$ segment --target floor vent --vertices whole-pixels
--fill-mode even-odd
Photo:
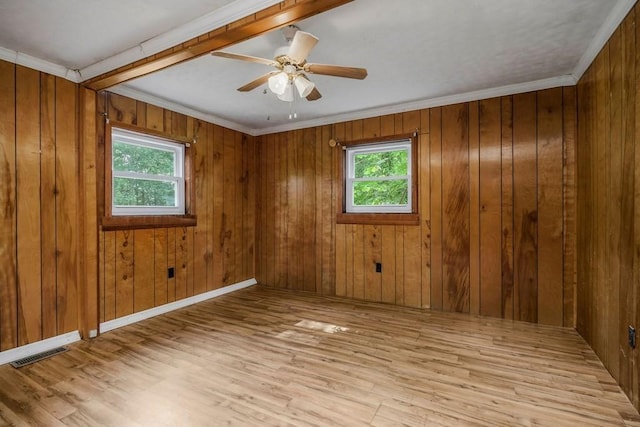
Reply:
[[[54,349],[46,351],[17,360],[10,363],[14,368],[19,368],[42,360],[53,356],[68,351],[67,347],[59,347]]]

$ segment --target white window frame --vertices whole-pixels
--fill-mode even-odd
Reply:
[[[171,152],[174,154],[174,176],[117,171],[113,167],[113,151],[112,149],[111,166],[112,177],[111,188],[111,215],[116,216],[140,216],[185,215],[185,157],[185,145],[181,143],[156,136],[119,128],[111,127],[111,144],[122,143],[144,147]],[[176,190],[176,206],[171,207],[161,206],[115,206],[115,178],[122,178],[170,182],[174,183]]]
[[[361,145],[354,145],[345,147],[346,153],[345,178],[345,211],[348,213],[411,213],[413,204],[412,196],[413,194],[412,164],[413,166],[412,151],[412,139],[403,139],[394,141]],[[363,181],[379,181],[398,180],[400,179],[407,180],[408,196],[407,204],[401,205],[380,205],[370,206],[354,205],[354,184]],[[359,154],[368,154],[394,151],[407,150],[407,175],[373,178],[369,177],[365,178],[355,178],[355,157]]]

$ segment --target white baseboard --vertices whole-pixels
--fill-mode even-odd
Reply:
[[[256,279],[250,279],[238,283],[183,299],[146,310],[102,323],[99,326],[100,333],[102,333],[146,319],[175,310],[226,294],[257,284]]]
[[[8,363],[46,351],[78,341],[81,339],[78,330],[65,334],[46,339],[12,349],[0,352],[0,365]]]

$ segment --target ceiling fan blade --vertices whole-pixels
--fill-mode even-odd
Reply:
[[[288,55],[291,59],[300,64],[304,62],[310,52],[317,43],[319,39],[309,33],[301,31],[297,31],[294,36],[288,51]]]
[[[364,79],[368,74],[366,69],[362,68],[339,66],[335,65],[317,64],[306,64],[303,69],[307,72],[317,74],[356,79]]]
[[[313,101],[321,98],[322,96],[318,90],[317,87],[314,87],[314,88],[311,92],[306,98],[309,101]]]
[[[261,76],[254,80],[237,89],[238,91],[245,92],[250,91],[254,89],[267,82],[270,77],[275,74],[279,73],[281,71],[273,71]]]
[[[276,61],[247,55],[233,53],[222,51],[215,51],[210,54],[216,56],[245,61],[250,62],[259,63],[272,66],[280,65]]]

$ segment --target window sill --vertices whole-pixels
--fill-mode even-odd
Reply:
[[[419,225],[419,213],[337,213],[336,220],[337,224],[356,224],[379,225]]]
[[[103,231],[130,229],[143,229],[154,228],[177,227],[189,227],[196,226],[197,218],[195,215],[179,215],[175,216],[167,215],[157,216],[106,216],[102,218],[102,227]]]

